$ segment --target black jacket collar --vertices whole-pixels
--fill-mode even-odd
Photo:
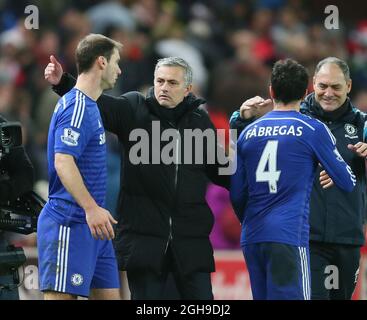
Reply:
[[[315,93],[312,93],[307,96],[302,104],[301,109],[305,109],[312,114],[312,116],[324,121],[334,121],[343,118],[352,111],[354,107],[353,106],[349,98],[347,96],[347,98],[343,105],[337,109],[333,111],[329,112],[324,111],[320,105],[316,100],[315,97]]]

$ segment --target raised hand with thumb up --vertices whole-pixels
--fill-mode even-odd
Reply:
[[[44,73],[45,80],[47,80],[50,84],[55,85],[59,84],[60,81],[63,73],[63,69],[61,65],[56,58],[52,55],[50,57],[50,61],[46,67]]]

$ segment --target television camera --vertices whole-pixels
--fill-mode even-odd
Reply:
[[[0,232],[5,231],[13,232],[26,235],[36,232],[38,216],[45,203],[43,199],[33,191],[30,191],[11,201],[0,201]],[[23,248],[10,245],[4,240],[0,240],[0,300],[2,295],[2,291],[5,289],[11,290],[17,288],[20,282],[18,272],[18,268],[24,264],[26,260]],[[2,167],[1,161],[6,155],[11,153],[13,148],[22,146],[22,135],[20,122],[4,122],[0,124],[0,166],[2,175],[7,175],[6,168]]]

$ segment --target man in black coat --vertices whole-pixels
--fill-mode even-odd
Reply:
[[[313,80],[314,93],[308,95],[301,105],[301,112],[319,120],[327,126],[336,138],[336,145],[342,157],[351,168],[357,179],[357,185],[351,193],[347,193],[336,187],[324,190],[319,182],[319,177],[317,173],[312,192],[310,204],[310,255],[311,277],[311,299],[351,299],[356,284],[359,271],[360,248],[364,243],[364,227],[366,215],[366,172],[365,161],[367,154],[367,136],[366,125],[367,115],[354,107],[348,97],[352,85],[348,65],[343,61],[334,57],[328,57],[317,64]],[[240,111],[236,111],[231,119],[231,127],[241,130],[256,118],[268,110],[271,105],[270,101],[259,97],[255,97],[246,101],[241,107]]]
[[[220,174],[220,168],[227,167],[228,163],[218,162],[217,151],[224,153],[223,148],[217,148],[217,141],[214,127],[206,112],[199,107],[206,101],[195,97],[191,92],[192,74],[191,68],[182,58],[170,57],[158,61],[154,75],[154,87],[150,89],[146,97],[138,92],[129,92],[119,97],[103,95],[97,100],[105,129],[116,134],[121,145],[121,185],[118,206],[119,221],[115,243],[115,247],[120,270],[126,270],[132,299],[162,299],[168,274],[172,272],[178,291],[183,299],[213,299],[210,275],[214,270],[213,250],[209,238],[214,219],[205,199],[206,188],[209,180],[226,187],[229,185],[229,176]],[[56,92],[61,95],[70,89],[75,82],[71,76],[63,73],[61,66],[52,55],[51,61],[45,70],[45,78],[53,85]],[[188,132],[209,135],[200,141],[194,139],[194,144],[190,145],[191,138],[187,135]]]

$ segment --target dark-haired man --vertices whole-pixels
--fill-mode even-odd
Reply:
[[[121,72],[118,64],[120,57],[119,52],[121,44],[102,35],[90,34],[80,41],[76,50],[76,58],[78,73],[76,85],[58,101],[50,125],[48,140],[49,186],[49,198],[40,216],[38,223],[38,240],[40,288],[45,293],[45,299],[75,299],[78,295],[87,297],[91,294],[94,299],[119,299],[119,278],[116,258],[111,239],[115,237],[112,225],[117,223],[109,212],[103,208],[105,203],[107,170],[106,157],[105,132],[96,101],[104,90],[112,88]]]
[[[308,75],[304,67],[293,60],[289,59],[275,63],[271,77],[270,95],[274,103],[274,110],[247,126],[238,140],[237,170],[232,179],[231,197],[234,208],[242,224],[241,242],[250,276],[251,286],[254,299],[310,299],[309,238],[309,199],[313,182],[319,162],[323,166],[338,187],[348,192],[353,190],[355,183],[355,177],[336,149],[335,139],[326,126],[320,122],[299,113],[301,100],[307,95]],[[324,187],[329,184],[329,177],[321,182]]]

